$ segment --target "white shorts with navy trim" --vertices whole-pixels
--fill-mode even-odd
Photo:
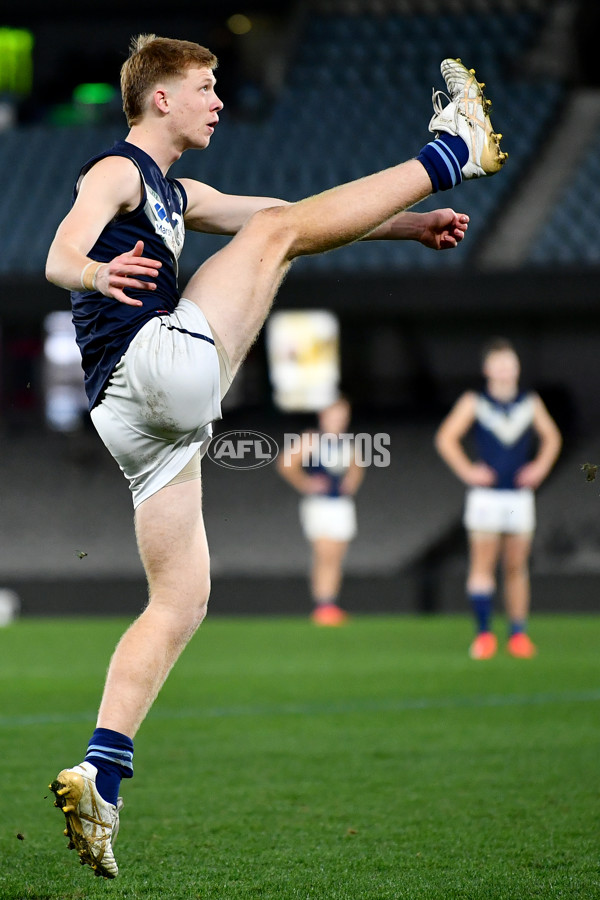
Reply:
[[[529,489],[509,489],[505,490],[481,487],[474,487],[467,491],[463,523],[468,532],[487,532],[499,534],[525,534],[534,532],[536,524],[535,499],[533,491]]]
[[[92,410],[91,417],[97,431],[129,482],[135,507],[169,483],[197,453],[206,451],[212,435],[212,421],[221,418],[219,360],[213,334],[202,311],[189,300],[181,299],[174,313],[154,317],[138,332],[116,367],[105,389],[101,402]]]
[[[320,538],[327,538],[340,541],[350,541],[356,536],[357,530],[355,504],[353,499],[347,496],[333,497],[314,495],[303,497],[300,503],[300,521],[306,539],[312,542]]]

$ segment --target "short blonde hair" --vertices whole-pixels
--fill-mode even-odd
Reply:
[[[124,112],[129,126],[137,124],[143,115],[145,102],[149,91],[162,79],[182,77],[189,68],[204,68],[215,69],[218,63],[216,56],[211,51],[197,43],[161,37],[151,34],[140,34],[132,39],[130,47],[130,55],[121,68],[121,89]]]
[[[483,346],[481,352],[481,361],[484,365],[489,356],[494,353],[506,351],[514,353],[518,357],[514,344],[507,338],[496,336],[487,341]]]

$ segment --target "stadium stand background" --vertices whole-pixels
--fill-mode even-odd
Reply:
[[[75,435],[54,434],[44,423],[42,349],[43,315],[68,306],[67,294],[44,282],[45,252],[66,209],[80,163],[126,132],[115,97],[92,109],[70,99],[80,81],[103,80],[115,87],[130,35],[143,30],[198,40],[215,48],[221,59],[218,80],[227,106],[209,152],[185,156],[172,173],[200,178],[225,191],[283,196],[291,200],[408,158],[425,142],[432,86],[442,87],[438,64],[444,56],[460,56],[490,83],[495,128],[504,132],[510,162],[499,178],[464,185],[456,194],[438,196],[421,207],[451,204],[472,216],[468,239],[453,253],[435,254],[416,245],[370,242],[297,262],[283,287],[278,306],[332,308],[341,322],[343,382],[355,405],[355,429],[391,433],[392,466],[369,471],[358,501],[360,534],[350,553],[344,602],[350,609],[447,610],[463,608],[464,540],[460,524],[462,489],[433,453],[432,438],[436,425],[462,390],[477,385],[479,346],[493,333],[512,337],[524,361],[524,382],[539,390],[566,436],[563,457],[539,496],[539,525],[534,556],[535,609],[595,609],[600,563],[599,488],[582,474],[581,464],[600,462],[600,422],[597,395],[600,133],[600,93],[589,35],[597,19],[594,3],[532,0],[327,0],[289,4],[254,2],[249,33],[235,35],[225,23],[241,6],[224,1],[212,18],[184,3],[167,22],[158,4],[149,3],[143,24],[109,1],[99,22],[91,11],[74,19],[67,3],[53,4],[52,15],[34,0],[26,0],[6,25],[30,28],[35,38],[33,94],[26,98],[7,98],[15,119],[0,134],[0,186],[3,203],[2,253],[0,257],[1,400],[0,407],[0,582],[21,594],[24,613],[136,611],[145,602],[141,569],[135,550],[129,496],[120,474],[85,422]],[[213,611],[307,611],[305,578],[308,556],[297,522],[295,497],[270,468],[251,473],[229,472],[204,463],[206,515],[213,560]],[[278,437],[302,429],[308,418],[280,415],[272,405],[263,341],[257,343],[244,366],[218,429],[255,428]],[[189,234],[182,257],[182,280],[225,239]],[[93,27],[93,48],[84,40]]]

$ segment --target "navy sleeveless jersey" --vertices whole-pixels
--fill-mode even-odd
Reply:
[[[344,476],[348,470],[350,460],[353,456],[353,451],[348,452],[348,445],[340,440],[331,439],[323,440],[323,435],[317,434],[313,435],[312,451],[309,457],[309,464],[302,467],[310,475],[316,475],[325,476],[327,480],[327,487],[325,491],[321,492],[321,496],[337,497],[341,496],[340,486]]]
[[[477,396],[476,404],[475,439],[479,459],[495,470],[498,475],[497,483],[493,487],[497,489],[514,489],[516,472],[532,459],[535,433],[533,428],[534,408],[534,395],[530,393],[520,392],[515,399],[507,403],[500,402],[492,397],[485,391]]]
[[[143,256],[163,262],[156,279],[156,291],[126,289],[127,295],[142,300],[143,306],[129,306],[95,291],[76,291],[71,293],[74,323],[85,376],[85,387],[91,409],[99,400],[104,386],[135,335],[149,319],[158,314],[173,312],[179,300],[177,277],[178,261],[184,241],[183,215],[188,200],[180,182],[165,176],[152,158],[138,147],[125,141],[119,141],[110,149],[94,157],[83,166],[73,193],[74,203],[81,178],[97,161],[110,156],[121,156],[132,160],[140,173],[142,192],[141,202],[133,211],[116,217],[106,225],[89,254],[90,259],[109,263],[114,257],[131,250],[140,239],[144,242]],[[138,275],[139,280],[151,280]]]

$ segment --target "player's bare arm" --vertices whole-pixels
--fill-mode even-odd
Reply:
[[[60,224],[49,251],[46,267],[46,277],[55,284],[68,290],[97,289],[107,296],[131,305],[142,305],[141,301],[130,298],[122,291],[126,286],[153,291],[154,283],[139,280],[136,276],[155,277],[161,262],[143,257],[143,243],[139,242],[130,252],[118,256],[109,263],[99,265],[87,255],[106,225],[117,215],[131,211],[139,205],[142,195],[142,190],[139,172],[130,160],[114,156],[99,161],[83,178],[74,205]]]
[[[364,479],[365,471],[364,467],[359,466],[354,458],[349,468],[341,482],[340,487],[340,493],[346,495],[354,496],[360,487]]]
[[[296,451],[278,456],[276,467],[278,472],[281,476],[285,480],[300,493],[305,493],[309,485],[310,477],[303,471],[302,464],[302,453],[300,449]]]
[[[266,208],[289,205],[287,201],[275,198],[225,194],[208,185],[192,179],[178,179],[186,192],[188,201],[184,217],[186,228],[195,231],[227,235],[235,235],[254,213]]]
[[[327,489],[327,477],[320,474],[310,474],[303,469],[303,448],[304,442],[310,438],[310,434],[302,434],[302,444],[301,448],[289,454],[279,456],[276,464],[279,474],[293,487],[301,494],[308,494],[321,493]]]
[[[534,400],[535,406],[533,422],[533,426],[539,438],[539,449],[534,459],[520,470],[516,477],[517,487],[537,489],[546,478],[557,460],[562,446],[562,437],[557,426],[540,397],[535,395]]]
[[[429,248],[437,250],[453,249],[462,241],[468,228],[469,216],[455,211],[449,208],[444,208],[423,213],[408,211],[399,214],[377,228],[367,236],[365,240],[414,240]]]
[[[184,218],[186,227],[194,231],[232,235],[238,232],[252,214],[268,207],[289,205],[287,201],[275,198],[224,194],[207,185],[192,179],[179,179],[188,196],[188,204]],[[394,217],[370,233],[364,240],[414,240],[432,249],[452,249],[463,239],[468,228],[469,216],[447,208],[424,213],[404,212]]]
[[[470,486],[492,486],[496,480],[496,473],[484,463],[473,462],[464,451],[462,441],[475,421],[476,413],[476,393],[469,391],[461,396],[439,428],[435,436],[435,447],[442,458],[453,472],[466,484]]]

